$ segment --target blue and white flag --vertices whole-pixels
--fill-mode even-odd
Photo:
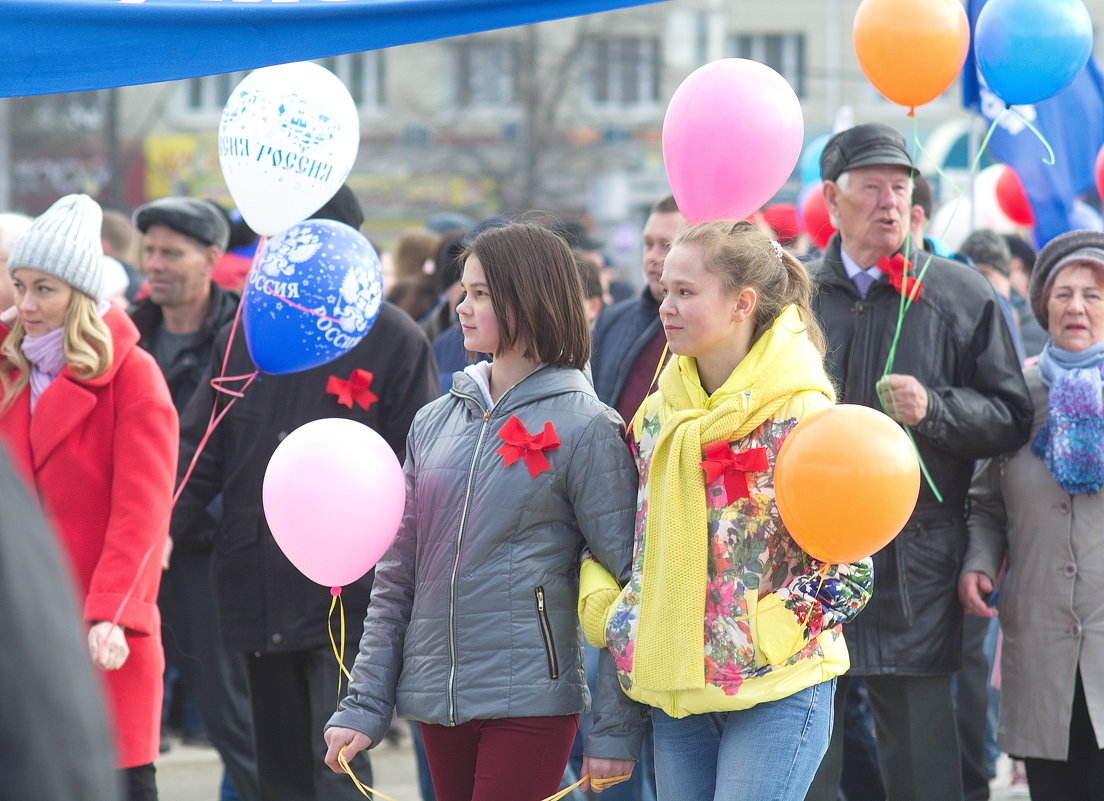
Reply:
[[[0,97],[70,92],[182,79],[345,54],[647,4],[659,0],[0,0]]]
[[[1095,187],[1094,165],[1097,154],[1104,142],[1104,78],[1094,58],[1090,58],[1085,68],[1071,84],[1056,95],[1037,104],[1013,107],[1017,112],[1039,130],[1053,148],[1056,163],[1046,165],[1047,151],[1036,135],[1013,114],[1004,114],[987,147],[987,151],[993,159],[1011,167],[1021,179],[1034,214],[1036,244],[1040,247],[1059,234],[1079,228],[1073,206],[1079,195]],[[988,89],[978,71],[972,46],[962,73],[963,105],[977,111],[990,125],[1006,105]],[[969,0],[968,11],[972,31],[985,0]]]

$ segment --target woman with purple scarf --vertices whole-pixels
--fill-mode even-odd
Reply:
[[[1032,800],[1104,799],[1104,563],[1104,387],[1104,232],[1074,231],[1055,238],[1039,253],[1030,288],[1032,310],[1050,338],[1036,365],[1024,371],[1035,409],[1032,439],[1019,450],[980,463],[970,491],[969,546],[958,592],[968,612],[988,618],[999,614],[1004,639],[1000,667],[1002,679],[998,747],[1011,755],[1025,759]],[[999,595],[993,590],[1000,577]]]
[[[154,761],[158,755],[164,665],[157,597],[171,507],[178,443],[177,416],[159,367],[138,345],[139,333],[126,314],[108,302],[100,234],[103,211],[87,195],[69,195],[58,200],[21,235],[10,252],[7,268],[12,281],[15,305],[0,312],[0,443],[52,522],[76,589],[86,633],[89,660],[99,669],[114,734],[115,762],[126,801],[157,801]],[[5,654],[5,658],[20,660],[20,654]]]

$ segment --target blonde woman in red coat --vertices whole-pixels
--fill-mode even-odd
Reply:
[[[40,500],[67,555],[87,626],[90,657],[100,670],[115,731],[117,767],[123,770],[127,801],[156,801],[153,761],[158,754],[164,661],[156,601],[170,511],[178,443],[178,420],[167,389],[154,359],[137,346],[138,332],[124,313],[101,301],[103,286],[100,207],[85,194],[62,197],[23,234],[9,255],[8,268],[15,291],[15,305],[0,317],[0,440]]]

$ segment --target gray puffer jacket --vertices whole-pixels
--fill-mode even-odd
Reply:
[[[585,545],[615,575],[627,579],[631,563],[637,475],[616,413],[600,403],[580,370],[544,366],[513,387],[488,411],[478,384],[466,373],[455,373],[451,392],[420,410],[411,426],[405,468],[408,504],[395,543],[379,563],[349,693],[328,723],[364,732],[376,744],[382,739],[395,705],[400,714],[429,724],[456,725],[475,719],[568,715],[586,711],[589,701],[577,615],[579,555]],[[594,757],[636,759],[645,710],[620,692],[608,651],[603,651],[593,728],[585,752]],[[543,452],[550,467],[532,478],[524,458],[507,465],[500,430],[515,415],[532,436],[553,424],[560,446]]]

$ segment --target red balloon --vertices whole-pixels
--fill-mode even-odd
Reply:
[[[1095,163],[1095,181],[1098,192],[1101,198],[1104,198],[1104,147],[1102,147],[1097,156]]]
[[[785,245],[797,238],[801,231],[798,221],[797,211],[795,205],[788,203],[777,203],[765,207],[762,211],[763,218],[774,232],[779,242]]]
[[[831,222],[826,203],[824,198],[821,184],[810,185],[801,203],[801,216],[804,229],[817,249],[823,250],[837,229]]]
[[[1005,165],[996,184],[996,195],[999,207],[1004,214],[1015,223],[1022,226],[1033,226],[1035,221],[1032,209],[1021,180],[1013,169]],[[1097,173],[1099,177],[1099,159]]]

